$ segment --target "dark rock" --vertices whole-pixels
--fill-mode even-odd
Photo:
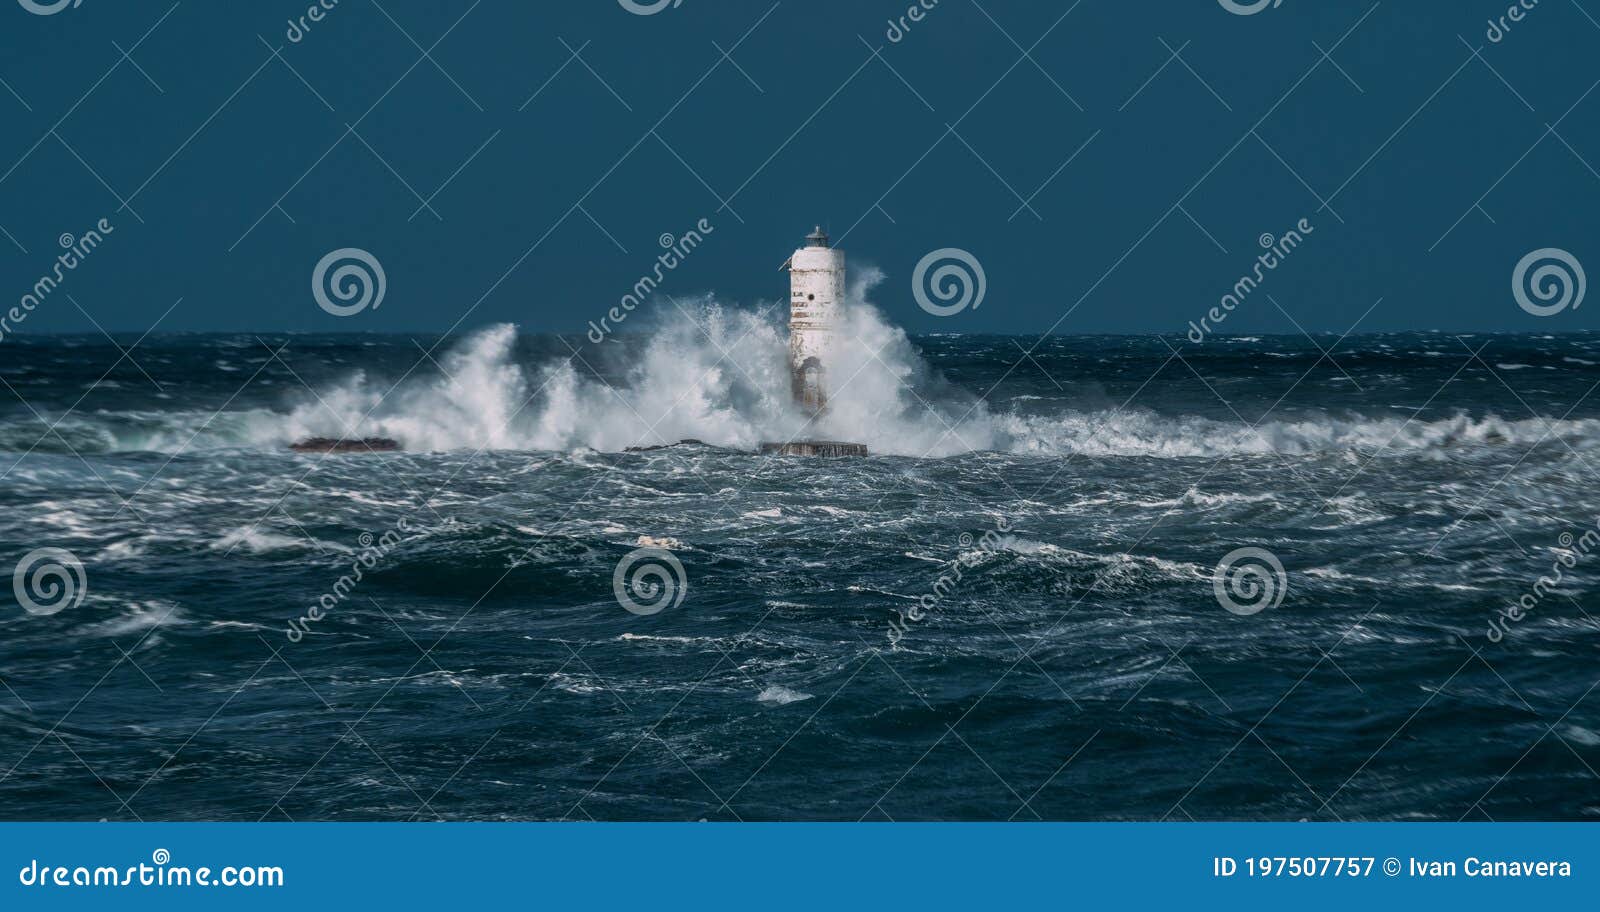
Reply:
[[[798,440],[781,443],[773,442],[761,443],[760,454],[767,455],[828,457],[861,456],[868,456],[868,450],[865,444],[834,441],[804,440]]]
[[[632,446],[624,448],[624,452],[648,452],[672,448],[679,446],[705,446],[706,444],[701,440],[693,438],[685,438],[674,444],[670,444],[643,446]]]
[[[401,447],[398,442],[390,438],[372,437],[357,439],[346,439],[322,437],[313,437],[291,444],[290,449],[296,452],[311,453],[331,453],[338,454],[400,451]]]

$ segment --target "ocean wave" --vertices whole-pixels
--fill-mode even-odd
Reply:
[[[923,426],[917,434],[904,427],[900,433],[866,430],[832,435],[866,443],[873,455],[940,458],[987,451],[1022,456],[1201,458],[1454,450],[1469,447],[1530,447],[1542,442],[1588,448],[1600,442],[1600,420],[1457,415],[1425,421],[1354,415],[1331,415],[1267,421],[1251,429],[1237,423],[1198,417],[1176,417],[1134,409],[1045,415],[975,412],[956,434],[941,426]],[[195,433],[186,422],[203,423],[209,417],[194,413],[122,414],[102,425],[90,427],[84,419],[70,419],[65,446],[0,431],[0,452],[79,453],[199,453],[216,450],[284,451],[292,440],[328,435],[330,427],[258,409],[236,415],[223,426]],[[425,422],[412,418],[389,418],[366,425],[349,436],[394,436],[407,451],[572,451],[575,459],[585,451],[615,452],[632,445],[625,433],[596,428],[591,436],[574,427],[564,434],[493,434],[444,419]],[[753,451],[761,438],[787,439],[795,433],[754,423],[725,428],[726,438],[716,439],[716,428],[686,424],[682,432],[734,450]],[[782,518],[767,512],[754,512],[748,518]],[[1208,498],[1199,494],[1192,503],[1204,506]]]
[[[334,383],[289,395],[276,410],[255,404],[236,410],[100,410],[41,415],[55,430],[17,421],[0,428],[0,452],[197,454],[217,450],[284,451],[291,442],[310,437],[385,437],[411,452],[554,451],[575,459],[692,439],[720,448],[752,452],[764,441],[807,437],[862,442],[876,455],[936,458],[991,452],[1022,456],[1199,458],[1433,451],[1464,447],[1531,446],[1547,438],[1578,448],[1600,441],[1600,418],[1504,418],[1494,414],[1459,414],[1420,420],[1331,409],[1264,421],[1257,426],[1200,414],[1168,414],[1141,407],[1111,409],[1085,398],[1012,396],[1005,412],[947,379],[865,300],[876,275],[869,273],[851,287],[827,412],[809,418],[790,401],[787,334],[767,312],[726,308],[708,296],[639,343],[530,360],[518,354],[516,327],[503,323],[464,337],[438,357],[438,371],[393,382],[357,368]],[[725,452],[701,447],[694,453],[712,459]]]
[[[276,551],[308,549],[312,545],[307,541],[269,532],[256,526],[233,528],[208,546],[213,550],[229,553],[239,550],[254,554],[263,554]]]
[[[1129,456],[1176,458],[1236,456],[1300,456],[1324,453],[1437,450],[1477,446],[1528,447],[1545,441],[1591,446],[1600,440],[1600,420],[1534,418],[1511,420],[1492,415],[1477,418],[1463,414],[1427,421],[1352,415],[1326,415],[1264,422],[1252,429],[1241,424],[1197,417],[1175,418],[1140,410],[1039,417],[1001,416],[997,423],[1005,430],[1010,452],[1046,455]]]
[[[781,685],[771,685],[764,688],[757,696],[758,702],[779,705],[785,705],[796,702],[813,699],[814,695],[797,691]]]

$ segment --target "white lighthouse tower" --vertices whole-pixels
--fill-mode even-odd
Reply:
[[[790,360],[792,389],[795,401],[807,414],[816,415],[826,410],[828,380],[826,369],[844,294],[845,260],[843,252],[830,247],[827,235],[819,225],[805,240],[805,246],[796,250],[785,265],[790,273]]]
[[[827,412],[829,392],[829,365],[838,343],[836,328],[840,323],[845,291],[845,260],[843,252],[830,246],[828,236],[819,225],[782,266],[790,272],[790,365],[792,394],[796,404],[808,418],[808,427]],[[824,456],[867,455],[867,448],[861,444],[821,440],[792,440],[784,443],[762,443],[762,452],[770,454]]]

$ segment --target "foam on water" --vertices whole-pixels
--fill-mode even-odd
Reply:
[[[762,690],[757,697],[758,702],[780,705],[785,705],[796,702],[812,699],[814,695],[807,693],[799,692],[781,685],[770,685]]]
[[[258,819],[267,794],[292,819],[411,819],[421,799],[363,749],[328,750],[346,732],[331,715],[367,712],[385,762],[451,781],[430,804],[447,819],[698,819],[719,806],[704,784],[738,783],[776,756],[729,808],[748,819],[857,817],[874,803],[890,817],[1010,818],[1019,806],[987,769],[1045,778],[1073,750],[1072,787],[1047,788],[1031,799],[1044,819],[1171,817],[1175,795],[1196,819],[1457,816],[1475,806],[1497,820],[1595,815],[1585,768],[1561,745],[1545,764],[1517,763],[1547,721],[1586,759],[1600,741],[1600,713],[1579,670],[1596,664],[1600,561],[1557,564],[1600,513],[1592,471],[1600,403],[1589,398],[1600,363],[1600,336],[1496,338],[1481,362],[1425,356],[1444,342],[1406,333],[1345,339],[1336,368],[1301,337],[1186,348],[1182,365],[1162,339],[1098,337],[1029,338],[904,336],[871,311],[858,287],[834,374],[833,411],[806,435],[862,440],[878,453],[956,457],[764,461],[705,446],[619,456],[617,449],[687,437],[743,448],[804,429],[788,403],[783,314],[697,300],[657,329],[598,345],[494,327],[446,341],[423,363],[412,336],[292,336],[278,363],[257,338],[154,336],[137,353],[174,399],[164,404],[130,364],[78,406],[81,390],[121,355],[106,343],[9,339],[0,370],[19,393],[0,429],[0,551],[11,561],[41,546],[68,548],[84,565],[84,601],[48,616],[0,611],[0,741],[39,748],[0,785],[0,803],[18,817],[99,820],[130,815],[85,772],[148,786],[132,804],[143,817]],[[1221,561],[1246,545],[1268,548],[1284,565],[1283,601],[1250,616],[1236,615],[1215,594]],[[685,599],[644,617],[619,602],[617,568],[639,548],[668,549],[682,566]],[[284,445],[306,435],[395,435],[411,452],[373,458],[290,454]],[[1291,689],[1272,714],[1271,748],[1224,762],[1196,789],[1195,757],[1221,757]],[[1561,584],[1494,643],[1486,626],[1555,567]],[[954,723],[980,752],[930,753],[937,775],[903,774]],[[333,606],[296,641],[284,626],[332,593]],[[404,520],[408,530],[394,549],[363,547]],[[1358,777],[1350,777],[1387,733],[1404,729]],[[1304,786],[1350,781],[1331,804]],[[61,446],[29,408],[52,421],[85,459]],[[1533,365],[1498,381],[1494,363]]]
[[[1437,454],[1461,447],[1531,446],[1544,440],[1583,449],[1600,440],[1600,418],[1503,418],[1492,412],[1415,417],[1388,407],[1378,416],[1326,409],[1272,417],[1252,429],[1230,414],[1159,413],[1141,404],[1121,408],[1092,382],[1057,390],[1061,396],[949,382],[869,300],[882,274],[868,267],[854,272],[828,375],[830,409],[811,420],[791,402],[787,334],[781,306],[727,307],[711,294],[679,303],[640,337],[530,357],[519,350],[516,326],[499,324],[441,345],[439,351],[403,376],[380,375],[368,365],[283,393],[275,404],[246,398],[219,411],[196,408],[42,412],[53,431],[19,423],[0,429],[0,451],[197,453],[218,449],[279,450],[305,437],[390,437],[412,452],[495,451],[609,452],[692,439],[750,451],[763,441],[814,438],[864,442],[874,454],[932,458],[987,451],[1030,456],[1200,458],[1391,452]],[[998,345],[984,355],[1010,362],[1018,354]],[[1258,343],[1255,336],[1227,339],[1231,347]],[[1521,360],[1498,365],[1504,370],[1526,365]],[[1266,351],[1297,359],[1303,353]]]
[[[609,354],[589,352],[537,366],[515,361],[516,327],[496,325],[465,339],[442,359],[440,376],[405,382],[391,392],[360,373],[294,408],[277,436],[390,436],[412,451],[479,449],[614,451],[693,438],[721,446],[753,450],[761,441],[808,437],[866,442],[875,452],[928,456],[1001,448],[986,409],[970,394],[958,392],[927,368],[902,330],[889,324],[865,297],[882,275],[866,268],[855,275],[828,380],[833,388],[828,413],[811,423],[791,402],[786,331],[771,311],[726,308],[710,295],[681,306],[681,319],[663,320],[642,346],[629,346],[634,362],[620,366],[620,382],[595,376],[613,365],[591,363]]]
[[[514,362],[515,326],[495,325],[464,340],[443,359],[443,376],[411,381],[392,393],[359,376],[293,411],[277,436],[389,436],[409,450],[512,449],[613,451],[692,438],[725,447],[753,449],[762,441],[809,437],[864,442],[876,454],[937,458],[978,450],[1041,455],[1127,456],[1169,458],[1424,450],[1473,445],[1531,445],[1542,440],[1589,444],[1600,441],[1600,420],[1455,416],[1430,420],[1333,414],[1265,422],[1255,428],[1211,418],[1162,416],[1143,408],[1091,408],[1070,403],[1056,415],[994,410],[929,367],[903,330],[888,323],[866,297],[882,275],[865,268],[853,280],[829,382],[832,388],[828,413],[811,423],[790,402],[785,330],[766,312],[727,308],[709,296],[684,307],[683,318],[659,325],[617,382],[599,379],[578,357],[527,367]]]

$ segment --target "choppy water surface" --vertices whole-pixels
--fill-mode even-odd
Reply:
[[[1374,335],[1346,338],[1048,338],[963,337],[905,338],[865,315],[833,380],[844,385],[822,427],[808,428],[786,403],[782,327],[754,314],[710,309],[673,330],[599,346],[493,328],[462,338],[153,335],[126,360],[103,337],[9,338],[0,357],[0,549],[6,571],[35,548],[61,548],[81,561],[86,592],[55,615],[0,610],[0,816],[29,819],[618,819],[1593,818],[1600,814],[1599,561],[1580,536],[1600,518],[1600,336]],[[624,611],[613,588],[618,563],[643,546],[643,560],[686,582],[655,615]],[[1242,547],[1267,549],[1285,571],[1234,579],[1248,615],[1224,610],[1213,587],[1218,561]],[[812,460],[751,455],[758,442],[799,435],[867,442],[869,459]],[[294,455],[285,444],[310,434],[395,437],[407,452],[356,456]],[[692,436],[705,445],[624,452]],[[1528,595],[1518,620],[1501,613]]]

